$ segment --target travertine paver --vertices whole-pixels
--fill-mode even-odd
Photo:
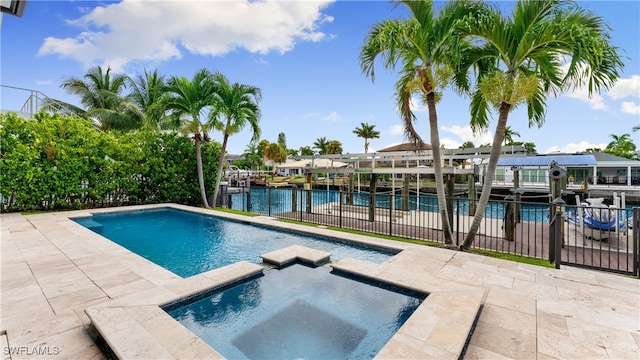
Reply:
[[[510,262],[471,254],[386,241],[360,235],[342,234],[325,229],[281,223],[269,217],[247,218],[229,214],[221,215],[287,229],[310,230],[322,236],[342,237],[397,249],[407,249],[383,264],[373,264],[351,259],[343,259],[340,264],[366,274],[421,290],[448,292],[482,290],[483,309],[464,357],[470,359],[565,359],[569,358],[640,359],[640,281],[619,275],[568,267],[557,270]],[[230,280],[242,266],[199,275],[191,279],[182,279],[69,220],[69,216],[90,215],[92,211],[75,211],[24,216],[17,214],[0,214],[0,336],[3,356],[10,349],[12,359],[34,358],[39,359],[62,358],[99,359],[104,357],[92,340],[85,308],[123,308],[149,336],[160,338],[166,334],[159,330],[157,313],[143,308],[149,304],[178,298],[198,287]],[[393,348],[393,358],[455,358],[455,348],[447,349],[449,325],[440,327],[433,334],[445,347],[431,347],[413,337],[412,333],[399,332],[380,355]],[[193,347],[193,353],[182,353],[183,357],[206,358],[209,351],[205,345]],[[428,320],[415,325],[427,331],[439,325]],[[211,211],[178,205],[169,206],[204,213]],[[189,339],[189,333],[180,331],[176,338]],[[120,211],[124,209],[103,209],[95,211]],[[170,357],[180,356],[165,349]]]

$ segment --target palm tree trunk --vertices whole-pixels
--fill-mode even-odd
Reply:
[[[439,136],[435,103],[435,94],[431,91],[427,96],[427,103],[429,112],[430,134],[434,163],[434,167],[436,184],[436,188],[444,238],[445,247],[453,247],[452,233],[447,210],[445,192],[443,179],[441,158]]]
[[[219,186],[222,175],[223,169],[224,160],[224,156],[226,152],[226,148],[228,140],[229,135],[224,134],[223,141],[221,149],[220,154],[217,173],[216,178],[214,194],[214,205],[215,207],[219,191]]]
[[[482,190],[474,218],[470,228],[461,247],[461,250],[468,250],[473,243],[478,230],[491,193],[493,181],[505,133],[506,126],[511,105],[503,102],[500,107],[498,123],[496,127],[496,131],[492,145],[489,161],[486,173],[484,177]]]
[[[196,135],[195,139],[197,168],[198,178],[203,204],[206,209],[210,207],[207,200],[203,172],[203,168],[201,152],[201,142],[197,135]]]

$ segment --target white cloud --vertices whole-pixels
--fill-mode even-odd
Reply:
[[[97,7],[83,16],[67,22],[84,30],[74,37],[63,38],[47,37],[39,49],[38,55],[58,55],[82,62],[85,66],[108,65],[117,70],[132,61],[163,61],[182,58],[182,48],[192,53],[197,54],[217,56],[242,48],[252,53],[266,54],[272,51],[283,53],[294,48],[296,41],[321,41],[327,35],[317,29],[325,22],[332,22],[333,18],[320,12],[333,0],[307,1],[278,1],[274,0],[254,1],[241,0],[231,1],[151,1],[123,0],[122,2]]]
[[[53,84],[53,81],[51,80],[38,80],[36,79],[35,81],[36,85],[40,86],[51,85]]]
[[[331,122],[336,122],[339,120],[339,116],[337,112],[334,111],[332,112],[323,118],[323,120],[327,120]]]
[[[473,142],[476,147],[479,147],[480,145],[493,142],[493,135],[491,131],[487,131],[480,133],[474,134],[470,126],[469,125],[461,126],[455,125],[450,127],[446,126],[441,126],[440,131],[448,133],[452,133],[460,138],[459,144],[453,140],[451,140],[452,143],[456,143],[456,148],[460,146],[463,142],[469,141]],[[454,148],[447,145],[445,145],[449,148]],[[444,143],[444,140],[441,140],[441,143]]]
[[[604,143],[598,144],[593,144],[586,141],[582,141],[578,143],[570,143],[560,146],[553,146],[546,149],[543,153],[547,154],[556,152],[565,153],[572,153],[583,152],[587,149],[594,149],[596,148],[604,150],[608,144]]]
[[[410,100],[410,107],[411,111],[416,112],[425,112],[428,110],[426,104],[423,103],[420,99],[413,96]]]
[[[392,135],[400,135],[404,133],[404,129],[402,125],[393,125],[389,128],[388,132]]]
[[[590,97],[587,86],[572,86],[570,91],[564,93],[564,96],[566,96],[580,100],[589,103],[592,109],[597,110],[607,110],[608,108],[600,94],[594,92]],[[566,74],[571,63],[567,60],[567,62],[562,66],[561,70],[563,75]]]
[[[633,75],[629,78],[623,78],[619,79],[616,83],[607,93],[611,98],[615,99],[619,99],[629,97],[640,97],[640,75]]]
[[[624,113],[636,115],[640,115],[640,105],[637,104],[633,102],[626,102],[626,101],[621,103],[621,111]]]

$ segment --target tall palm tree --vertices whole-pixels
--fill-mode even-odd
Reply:
[[[79,96],[81,105],[86,109],[78,115],[91,119],[96,127],[102,130],[119,129],[127,130],[139,127],[144,115],[131,103],[125,100],[122,93],[126,87],[126,75],[112,75],[110,66],[105,71],[101,66],[89,68],[83,77],[84,79],[73,77],[63,80],[61,87],[70,94]],[[77,107],[66,103],[66,108],[77,111]]]
[[[260,89],[254,86],[237,83],[231,83],[223,74],[216,72],[212,77],[214,84],[214,90],[212,94],[212,101],[213,108],[211,112],[210,121],[216,130],[222,132],[223,137],[214,192],[214,201],[216,201],[219,190],[219,183],[222,176],[224,160],[229,137],[242,131],[248,124],[252,131],[252,141],[258,141],[261,132],[259,122],[261,115],[260,109],[258,105],[262,97]]]
[[[569,1],[547,0],[528,1],[520,0],[516,5],[510,18],[502,17],[498,11],[488,11],[481,16],[466,19],[460,23],[460,30],[477,46],[467,59],[466,67],[475,66],[477,73],[477,87],[471,98],[471,122],[473,127],[486,127],[488,123],[488,110],[492,106],[498,111],[498,120],[481,195],[472,224],[461,247],[464,250],[469,249],[473,242],[489,199],[497,163],[504,138],[509,112],[519,104],[526,104],[530,126],[544,124],[547,96],[587,84],[589,95],[611,87],[615,82],[623,65],[616,48],[610,44],[606,26],[601,18]],[[562,62],[566,60],[570,62],[563,73]]]
[[[167,97],[165,105],[175,119],[181,123],[180,130],[185,134],[191,134],[195,142],[196,152],[196,162],[198,178],[203,205],[207,208],[209,208],[204,181],[203,168],[201,152],[201,143],[209,140],[208,132],[212,129],[212,122],[202,122],[201,120],[213,102],[213,95],[214,86],[211,72],[205,69],[202,69],[195,73],[191,81],[185,77],[173,77],[169,79],[167,86]]]
[[[149,72],[145,69],[143,74],[137,74],[133,77],[127,77],[126,82],[130,90],[128,98],[130,102],[137,106],[144,115],[144,121],[142,126],[150,128],[155,130],[159,130],[168,126],[165,105],[165,99],[167,95],[165,87],[165,77],[159,74],[156,68],[153,72]]]
[[[380,132],[375,129],[375,125],[371,125],[363,122],[360,127],[356,127],[352,132],[359,137],[364,138],[365,142],[364,147],[364,153],[368,153],[369,142],[367,141],[370,139],[376,139],[380,137]]]
[[[417,93],[420,99],[428,105],[430,138],[434,160],[434,168],[439,206],[446,246],[453,247],[452,233],[447,212],[443,178],[436,104],[445,88],[454,76],[457,62],[467,46],[456,37],[454,31],[457,20],[475,13],[476,3],[469,1],[455,1],[447,3],[436,17],[432,0],[403,0],[396,3],[406,5],[412,16],[409,20],[387,20],[374,25],[368,34],[360,53],[360,62],[363,73],[374,80],[374,65],[376,58],[380,57],[385,68],[394,68],[401,63],[401,76],[396,85],[397,105],[403,121],[405,135],[411,142],[422,144],[423,140],[412,125],[416,118],[410,106],[412,96]],[[461,80],[455,83],[465,84]]]
[[[328,143],[326,137],[320,137],[314,142],[313,147],[314,148],[318,150],[318,154],[322,155],[326,154],[326,150]]]

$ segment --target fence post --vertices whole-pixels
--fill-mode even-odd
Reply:
[[[395,209],[395,194],[392,190],[392,192],[390,195],[389,215],[389,236],[392,236],[393,234],[392,226],[393,222],[393,218],[394,214],[393,213]]]
[[[340,187],[339,200],[339,227],[342,228],[342,207],[344,195],[343,189],[341,188]]]
[[[549,226],[550,236],[550,262],[555,262],[555,269],[560,269],[562,240],[563,235],[562,231],[563,225],[562,215],[563,209],[566,203],[561,197],[556,197],[552,202],[553,219]]]
[[[508,241],[514,241],[515,235],[515,222],[514,196],[508,195],[503,199],[505,200],[504,229],[504,239]]]
[[[633,243],[632,247],[633,251],[633,271],[635,276],[640,275],[640,261],[639,257],[640,245],[640,207],[634,207],[633,210],[632,224],[633,230]]]
[[[268,201],[268,216],[271,216],[271,187],[267,187]]]
[[[297,212],[297,186],[294,184],[292,187],[292,212]]]

